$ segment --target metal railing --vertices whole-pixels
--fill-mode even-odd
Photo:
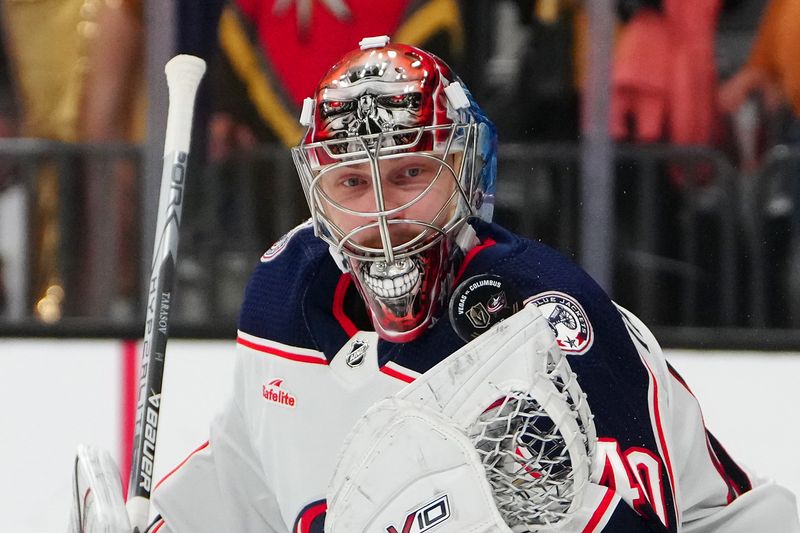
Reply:
[[[740,176],[739,190],[741,195],[742,212],[746,227],[747,246],[752,256],[749,295],[754,304],[752,326],[759,327],[764,325],[800,329],[800,148],[777,146],[768,153],[758,173],[751,176],[744,175]]]
[[[18,220],[7,221],[4,227],[0,227],[0,241],[6,271],[15,270],[14,287],[6,288],[17,296],[6,304],[5,315],[8,320],[22,321],[29,319],[50,285],[70,288],[74,293],[65,298],[59,297],[62,316],[94,315],[107,317],[112,310],[110,306],[121,279],[119,268],[126,260],[135,265],[140,259],[139,242],[120,242],[120,238],[137,239],[138,193],[135,189],[136,177],[139,173],[140,149],[128,144],[81,145],[36,139],[0,139],[0,162],[9,190],[18,192],[25,216]],[[132,219],[130,232],[120,233],[116,225],[121,216],[128,216]],[[124,175],[135,188],[122,197]],[[127,259],[115,258],[116,251],[124,247],[131,251]],[[17,249],[12,251],[2,245],[4,239],[14,238]]]
[[[740,325],[737,321],[739,270],[737,263],[737,212],[731,208],[735,191],[734,170],[720,153],[703,147],[647,146],[620,145],[615,150],[616,171],[615,246],[608,252],[614,255],[614,296],[637,313],[648,323],[698,325],[711,318],[708,325],[729,326]],[[579,231],[579,147],[575,145],[512,145],[502,147],[498,191],[500,211],[499,220],[525,236],[542,240],[563,252],[575,256]],[[713,317],[702,316],[706,303],[702,297],[708,287],[717,288],[718,304],[712,306]],[[707,257],[707,242],[719,243],[718,257]],[[592,259],[576,257],[579,262]],[[546,209],[546,216],[536,215]]]
[[[792,276],[800,260],[787,243],[798,236],[796,208],[800,151],[774,150],[757,176],[745,176],[737,172],[720,152],[700,147],[615,146],[616,175],[613,262],[614,275],[613,296],[667,338],[683,345],[702,342],[710,331],[729,331],[733,339],[759,338],[749,333],[777,327],[798,327],[797,276]],[[41,325],[32,319],[38,294],[28,289],[24,311],[0,315],[0,334],[59,331],[64,335],[74,331],[140,335],[141,287],[133,294],[122,294],[118,273],[146,268],[149,258],[141,257],[139,243],[120,242],[124,235],[113,221],[125,206],[108,201],[119,197],[120,165],[140,169],[140,150],[130,145],[75,145],[18,139],[0,141],[0,164],[11,165],[19,187],[24,187],[29,221],[35,229],[38,187],[48,165],[55,167],[59,192],[57,218],[60,231],[57,266],[64,286],[63,317],[55,326]],[[309,215],[289,155],[283,147],[263,146],[225,162],[190,167],[180,249],[175,332],[201,336],[232,336],[245,282],[264,248]],[[522,235],[545,242],[580,262],[592,259],[577,257],[580,230],[580,147],[573,144],[507,144],[500,147],[497,221]],[[28,253],[16,258],[31,277],[37,242],[28,238]],[[795,338],[789,330],[778,345],[792,344]],[[0,228],[0,248],[7,232]],[[114,304],[121,301],[128,307],[122,311]],[[785,273],[780,280],[774,275],[777,269]],[[789,250],[774,250],[779,243]]]

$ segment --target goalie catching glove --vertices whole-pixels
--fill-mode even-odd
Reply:
[[[395,395],[374,405],[355,426],[345,442],[328,493],[327,533],[384,532],[423,532],[437,525],[437,532],[567,531],[580,511],[583,497],[592,486],[589,481],[596,436],[587,401],[557,344],[548,323],[536,306],[528,306],[460,349]]]

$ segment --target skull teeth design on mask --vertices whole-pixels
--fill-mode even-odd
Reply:
[[[361,271],[362,278],[366,287],[377,296],[381,298],[399,298],[404,297],[417,290],[421,282],[422,274],[422,268],[413,259],[400,259],[391,264],[384,261],[377,261],[363,264]]]
[[[315,234],[328,244],[333,259],[350,278],[380,339],[398,344],[415,340],[443,316],[456,272],[466,252],[478,242],[475,235],[460,238],[472,218],[490,221],[494,200],[496,132],[461,81],[443,61],[434,55],[412,46],[388,43],[363,46],[344,55],[323,77],[311,98],[304,101],[303,124],[308,127],[302,141],[292,152],[313,217]],[[406,188],[405,163],[417,165],[417,157],[424,158],[435,173],[423,174],[422,188]],[[492,301],[499,310],[503,301]],[[358,172],[349,176],[352,165]],[[354,185],[366,185],[356,191]]]

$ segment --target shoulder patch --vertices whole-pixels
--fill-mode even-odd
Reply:
[[[492,274],[480,274],[469,278],[458,285],[453,291],[449,306],[449,318],[454,331],[467,343],[489,329],[493,325],[516,313],[520,308],[520,299],[517,292],[509,282],[499,276]]]
[[[260,261],[263,263],[268,262],[276,258],[285,249],[292,238],[295,234],[304,229],[311,226],[312,221],[309,219],[291,230],[278,239],[261,257]]]
[[[548,320],[557,342],[563,352],[573,354],[582,354],[589,350],[593,343],[593,331],[586,312],[577,300],[567,294],[556,291],[549,291],[532,296],[525,300],[524,304],[534,303]]]

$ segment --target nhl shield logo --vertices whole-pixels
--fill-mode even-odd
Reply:
[[[366,342],[360,339],[356,339],[353,343],[349,352],[346,358],[346,362],[349,367],[354,368],[361,365],[364,361],[369,346]]]
[[[593,330],[586,313],[582,306],[572,297],[564,293],[553,291],[536,295],[527,299],[525,303],[534,303],[548,320],[550,326],[562,351],[569,354],[582,354],[589,350],[593,342]]]

